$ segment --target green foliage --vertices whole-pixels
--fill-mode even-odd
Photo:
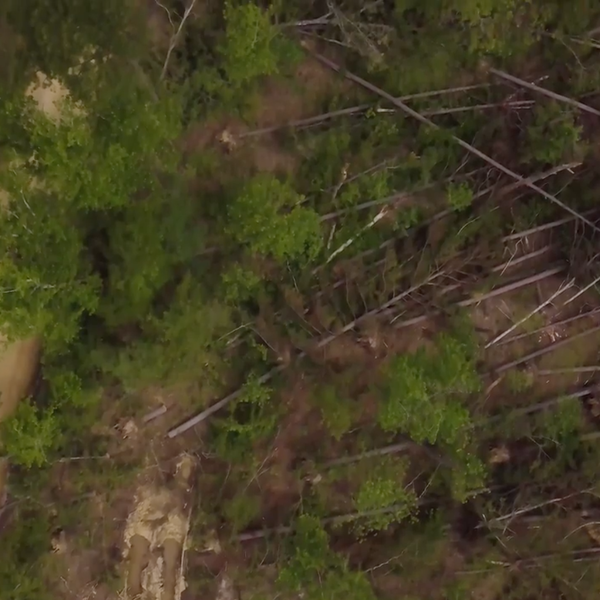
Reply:
[[[312,260],[318,255],[322,242],[318,215],[313,210],[299,206],[304,198],[295,192],[288,183],[283,183],[270,175],[258,175],[247,183],[229,207],[227,232],[239,243],[248,247],[250,251],[271,256],[279,261],[292,260]]]
[[[387,390],[379,416],[380,424],[385,431],[405,431],[417,442],[427,441],[433,443],[440,441],[452,444],[459,443],[461,438],[471,426],[468,411],[457,401],[452,399],[452,395],[473,393],[479,389],[480,383],[475,367],[472,349],[458,339],[446,334],[440,334],[436,340],[434,350],[430,352],[422,348],[413,354],[399,356],[392,361],[387,373]]]
[[[221,280],[223,291],[223,295],[226,301],[233,305],[247,300],[255,296],[260,287],[261,279],[256,273],[239,265],[233,265],[228,270],[223,273]]]
[[[564,105],[557,102],[550,102],[536,107],[533,119],[526,132],[525,159],[545,164],[558,164],[574,160],[580,159],[585,148],[581,139],[582,128],[576,123],[576,113]]]
[[[326,385],[319,388],[315,394],[315,401],[321,413],[323,421],[329,431],[334,438],[338,441],[351,428],[354,416],[354,410],[350,399],[345,394],[341,395],[334,385]]]
[[[566,442],[570,438],[576,437],[581,430],[584,420],[580,403],[571,398],[566,398],[549,411],[545,411],[537,420],[534,430],[534,434],[544,438],[548,438],[558,443]]]
[[[413,513],[417,504],[417,500],[414,490],[405,484],[406,470],[408,466],[408,461],[396,461],[382,461],[373,469],[362,483],[359,490],[354,499],[356,511],[360,513],[366,513],[383,509],[390,509],[383,512],[366,516],[364,519],[359,517],[358,528],[359,532],[383,530],[393,523],[402,521]]]
[[[119,378],[126,387],[132,389],[153,383],[169,384],[188,382],[201,375],[206,381],[214,377],[220,365],[217,349],[219,336],[232,328],[229,309],[221,303],[208,297],[205,289],[188,274],[178,286],[167,309],[160,315],[151,314],[144,323],[142,336],[115,353],[114,348],[105,347],[93,352],[94,360],[99,367]]]
[[[464,183],[458,184],[452,184],[447,187],[447,195],[448,203],[453,210],[458,211],[464,210],[470,206],[473,200],[473,191],[469,185]]]
[[[42,411],[27,399],[20,402],[14,414],[0,425],[0,446],[13,462],[28,468],[42,465],[46,462],[49,451],[59,443],[59,424],[52,411]]]
[[[281,30],[273,23],[274,11],[273,6],[265,11],[253,2],[227,1],[223,9],[224,30],[217,35],[213,47],[206,49],[201,41],[206,32],[202,31],[197,32],[197,39],[190,39],[190,45],[198,47],[187,59],[194,63],[200,59],[208,63],[206,54],[212,55],[210,61],[216,64],[200,69],[194,69],[186,75],[186,80],[183,87],[187,89],[188,96],[196,98],[200,95],[206,100],[208,105],[220,111],[225,107],[238,111],[249,100],[259,79],[266,76],[278,74],[297,62],[302,55],[297,46],[280,34]],[[214,36],[214,32],[210,31],[210,37]]]
[[[20,512],[18,519],[14,519],[8,528],[2,530],[2,561],[0,561],[0,595],[8,600],[52,600],[56,596],[44,580],[43,563],[44,557],[50,548],[50,525],[47,518],[46,511],[28,509]]]
[[[525,391],[533,386],[534,380],[534,374],[531,372],[523,370],[511,370],[506,373],[504,380],[509,391],[514,394]]]
[[[129,75],[109,60],[80,79],[83,104],[76,104],[67,98],[63,101],[60,120],[53,120],[25,101],[0,106],[0,113],[7,110],[13,126],[20,135],[0,140],[10,168],[0,169],[0,186],[7,192],[10,199],[0,226],[0,289],[0,312],[6,333],[14,339],[35,333],[44,337],[47,355],[64,351],[78,337],[81,318],[94,313],[113,314],[118,297],[122,313],[131,315],[147,309],[153,295],[166,279],[166,270],[183,257],[177,242],[182,230],[171,226],[178,215],[184,222],[190,221],[182,203],[176,210],[168,195],[162,196],[155,156],[162,155],[164,169],[173,167],[170,141],[178,134],[177,115],[170,100],[156,102],[133,80],[113,86],[104,78]],[[103,298],[98,256],[110,261],[112,293]]]
[[[386,385],[378,418],[383,431],[401,431],[408,434],[415,442],[441,445],[452,458],[452,485],[454,496],[464,500],[469,490],[480,485],[484,474],[483,465],[476,456],[471,454],[469,449],[472,439],[472,423],[468,409],[460,401],[460,396],[478,391],[480,387],[480,380],[475,367],[476,347],[462,329],[455,336],[444,333],[438,335],[430,352],[423,347],[413,354],[400,356],[393,359],[387,370]]]
[[[344,559],[329,548],[328,537],[318,519],[303,514],[296,522],[294,534],[289,545],[291,551],[289,559],[279,573],[278,583],[286,591],[296,594],[301,593],[312,600],[373,600],[375,595],[364,573],[351,571]]]
[[[254,444],[264,439],[273,433],[277,423],[278,415],[276,408],[271,401],[273,390],[261,382],[257,374],[252,374],[247,379],[240,394],[236,399],[230,409],[230,416],[217,422],[216,427],[215,445],[218,453],[224,458],[233,462],[246,462],[252,458]]]
[[[256,518],[260,516],[261,504],[259,496],[247,493],[238,494],[226,503],[224,509],[224,515],[231,526],[234,532],[238,532],[242,530],[252,523]]]
[[[224,14],[226,23],[225,36],[218,50],[222,58],[222,63],[229,83],[235,86],[239,86],[260,76],[273,74],[277,72],[279,59],[276,41],[278,37],[278,32],[271,22],[272,11],[264,11],[252,2],[238,5],[230,1],[225,2]]]

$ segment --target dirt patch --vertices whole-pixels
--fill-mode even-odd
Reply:
[[[27,393],[35,376],[38,367],[41,345],[39,338],[32,338],[7,345],[0,352],[0,422],[14,412],[18,403]]]
[[[4,420],[15,411],[20,400],[27,395],[35,376],[38,366],[41,346],[39,338],[33,338],[6,345],[5,341],[0,340],[0,345],[4,346],[0,353],[0,421]],[[6,497],[5,489],[8,472],[8,463],[4,460],[0,460],[0,509],[3,505]]]
[[[69,96],[69,90],[56,80],[52,80],[40,72],[36,72],[36,81],[27,88],[26,95],[33,99],[37,105],[39,110],[43,112],[52,120],[57,121],[60,119],[61,111],[61,105]]]
[[[193,461],[189,455],[183,455],[178,462],[175,473],[171,481],[160,486],[153,484],[144,485],[137,491],[135,507],[127,520],[124,537],[124,555],[128,562],[124,598],[144,600],[179,600],[186,586],[184,575],[184,563],[191,512],[191,482],[193,475]]]

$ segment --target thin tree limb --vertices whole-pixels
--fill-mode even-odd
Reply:
[[[342,457],[325,462],[320,467],[325,469],[334,467],[347,465],[368,458],[398,453],[411,448],[420,447],[415,442],[407,441],[372,450],[356,455]]]
[[[561,285],[561,287],[544,302],[531,311],[525,316],[515,323],[509,328],[486,344],[484,348],[487,349],[492,346],[505,337],[525,322],[544,308],[549,304],[557,297],[568,289],[570,289],[574,284],[576,280],[572,279],[565,285]]]
[[[544,348],[537,350],[519,358],[503,364],[492,370],[496,373],[499,374],[539,357],[554,351],[559,348],[571,343],[584,337],[600,331],[600,325],[585,330],[577,334],[556,342]]]
[[[557,405],[567,400],[582,398],[592,393],[591,388],[586,387],[579,390],[569,393],[554,397],[550,399],[539,402],[535,404],[511,410],[509,413],[502,415],[495,415],[481,422],[481,425],[494,423],[504,419],[531,414],[536,412],[540,412],[546,409]]]
[[[271,133],[283,129],[304,127],[314,125],[337,117],[350,115],[367,110],[373,107],[373,104],[366,104],[358,105],[325,113],[302,119],[294,120],[282,125],[276,125],[246,132],[238,134],[235,138],[240,139],[248,137],[253,137]],[[490,87],[490,84],[477,84],[473,85],[417,93],[400,97],[400,101],[407,101],[428,98],[446,94],[457,93]]]
[[[573,216],[569,216],[564,218],[540,225],[523,231],[508,235],[503,238],[504,241],[511,241],[524,238],[530,235],[558,227],[577,219]],[[593,209],[584,213],[584,216],[593,214],[597,209]]]
[[[563,304],[566,305],[573,301],[584,293],[589,289],[595,285],[600,281],[600,276],[593,281],[578,292],[570,298]]]
[[[581,110],[600,117],[600,111],[597,110],[585,104],[539,86],[534,83],[528,82],[499,70],[494,68],[490,68],[490,73],[500,78],[513,83],[530,90],[546,96],[553,99],[570,105],[578,108]]]
[[[215,413],[240,396],[244,390],[243,386],[226,396],[200,413],[176,427],[170,430],[166,435],[171,439],[178,436],[205,420],[210,416]],[[277,374],[285,369],[286,365],[282,364],[273,368],[258,379],[259,384],[267,383]]]
[[[579,550],[566,553],[557,553],[544,555],[536,557],[525,558],[519,559],[513,562],[498,561],[494,562],[494,566],[487,568],[455,571],[455,575],[475,575],[489,573],[495,570],[495,567],[506,568],[526,569],[539,568],[538,562],[560,558],[564,558],[574,563],[585,562],[599,559],[600,548],[592,548]]]
[[[558,503],[571,498],[587,493],[591,492],[596,488],[591,487],[584,490],[579,491],[557,498],[555,498],[519,509],[508,514],[487,521],[487,525],[496,524],[502,522],[543,507]],[[600,551],[600,547],[596,550]]]
[[[550,244],[539,249],[526,254],[515,259],[512,259],[501,265],[498,265],[491,270],[493,272],[504,272],[508,268],[512,267],[517,266],[522,263],[542,255],[546,253],[553,248]]]
[[[541,172],[528,177],[527,180],[532,183],[546,179],[565,170],[569,170],[581,165],[581,162],[571,162],[553,168],[547,171]],[[397,238],[392,238],[383,242],[376,248],[366,250],[348,260],[355,261],[364,258],[395,243]],[[418,227],[425,227],[454,213],[454,210],[449,208],[439,212],[424,222],[416,226]],[[504,195],[526,184],[519,182],[515,182],[504,186],[497,191],[497,195]],[[577,218],[572,216],[559,221],[556,221],[548,225],[540,226],[539,230],[549,229],[570,221]],[[473,201],[478,199],[495,190],[496,186],[493,185],[476,193],[473,197]],[[518,233],[510,236],[505,236],[502,241],[507,241],[511,239],[517,239],[525,235]],[[336,213],[329,213],[326,217],[333,215],[344,214],[343,210]],[[535,228],[527,231],[526,235],[533,233],[539,229]],[[452,181],[451,177],[443,182]],[[342,209],[347,212],[353,209]],[[387,198],[384,200],[391,200]]]
[[[588,366],[568,368],[547,369],[539,370],[535,372],[538,375],[545,376],[565,374],[575,374],[592,373],[600,371],[600,365],[596,365],[594,366]]]
[[[451,306],[462,307],[467,307],[492,298],[521,288],[530,285],[564,270],[564,267],[560,266],[545,271],[525,278],[515,282],[508,284],[482,295],[478,294],[454,304]],[[399,329],[421,323],[436,315],[440,314],[438,310],[429,314],[424,314],[395,323],[394,327]]]
[[[168,65],[171,55],[179,40],[183,27],[185,23],[192,11],[195,5],[196,0],[191,0],[190,4],[185,10],[184,14],[180,22],[177,30],[171,39],[165,60],[162,69],[160,77],[160,81],[164,80],[167,71]]]
[[[542,333],[554,327],[561,326],[592,315],[600,313],[600,307],[580,314],[560,321],[543,326],[532,331],[523,333],[501,341],[498,345],[502,345],[511,343],[539,333]]]
[[[386,207],[383,207],[375,217],[354,236],[346,241],[332,253],[326,260],[326,264],[330,263],[335,257],[343,252],[347,248],[351,245],[366,231],[372,227],[378,222],[386,216],[387,212]]]
[[[588,225],[594,230],[600,233],[600,228],[576,211],[557,198],[497,161],[455,135],[449,133],[450,137],[459,145],[492,166],[556,204]],[[442,129],[433,122],[388,93],[367,81],[342,68],[332,61],[317,53],[312,53],[316,59],[336,72],[341,73],[348,79],[386,99],[410,116],[422,123],[440,131]]]
[[[298,28],[316,26],[325,25],[331,22],[332,13],[328,11],[328,13],[317,18],[311,19],[301,20],[294,22],[284,23],[279,26],[285,28]]]

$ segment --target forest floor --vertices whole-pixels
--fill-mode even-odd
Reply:
[[[559,238],[573,222],[554,228],[509,234],[496,245],[470,248],[470,256],[494,263],[491,288],[483,292],[475,276],[464,276],[471,264],[458,258],[444,267],[443,278],[407,296],[391,321],[373,319],[361,330],[341,335],[323,347],[306,350],[323,372],[353,373],[346,394],[358,400],[361,415],[354,428],[338,441],[332,438],[312,397],[314,387],[303,368],[292,361],[281,373],[281,417],[275,437],[259,451],[260,461],[245,483],[228,479],[230,471],[205,441],[208,428],[205,422],[172,441],[164,436],[187,415],[186,391],[144,390],[134,416],[120,419],[113,429],[114,447],[107,452],[112,456],[134,455],[145,466],[139,474],[111,492],[109,502],[98,499],[96,525],[103,533],[88,532],[90,539],[101,540],[101,551],[93,546],[82,555],[73,555],[68,533],[62,553],[69,567],[64,586],[72,598],[88,600],[113,597],[106,586],[93,586],[100,555],[115,557],[112,569],[125,574],[127,598],[165,599],[248,598],[270,597],[279,549],[304,498],[323,491],[337,498],[336,509],[326,520],[343,522],[352,492],[344,480],[327,487],[328,474],[339,462],[360,456],[365,443],[359,432],[375,415],[377,400],[371,392],[382,368],[394,356],[430,346],[437,333],[445,331],[448,317],[438,311],[421,312],[431,296],[449,298],[447,305],[464,301],[482,349],[477,361],[484,388],[469,407],[476,420],[508,412],[533,418],[558,402],[580,402],[585,414],[579,433],[595,438],[599,415],[592,386],[600,366],[600,303],[596,292],[590,289],[570,301],[577,291],[561,258]],[[193,125],[184,138],[185,152],[213,149],[236,168],[287,176],[296,171],[301,159],[294,150],[282,145],[276,131],[247,138],[248,131],[276,128],[313,115],[326,96],[350,92],[350,85],[310,57],[299,66],[292,84],[268,80],[258,103],[260,108],[250,123],[226,117],[215,123]],[[401,576],[391,568],[390,548],[398,547],[399,556],[411,551],[402,531],[382,532],[356,540],[342,532],[334,538],[335,549],[347,555],[351,566],[367,572],[383,595],[432,598],[450,582],[471,577],[472,566],[486,545],[481,533],[486,517],[476,511],[480,498],[471,498],[467,504],[455,507],[450,529],[426,561],[438,560],[433,572],[422,565],[423,575]],[[542,461],[545,449],[503,442],[501,431],[489,437],[483,452],[494,475],[480,497],[518,505],[519,490],[502,497],[510,480],[502,476],[511,463],[521,463],[525,452]],[[233,522],[205,520],[206,498],[219,505],[236,503],[237,498],[255,507],[240,531]],[[510,568],[501,568],[476,577],[470,596],[480,600],[495,599],[514,576]],[[411,470],[417,478],[428,454],[415,445],[405,445],[399,437],[387,456],[402,452],[414,462]],[[336,266],[347,294],[360,293],[361,283],[352,280],[351,261]],[[421,252],[443,242],[447,223],[442,219],[429,233]],[[325,334],[327,327],[317,310],[305,313],[304,321],[313,332]],[[70,502],[67,466],[59,469],[62,502]],[[582,523],[573,515],[555,529],[567,535]],[[506,523],[516,530],[539,526],[513,517]],[[182,458],[189,460],[183,486],[177,477]],[[269,347],[282,342],[265,328],[262,335]],[[516,288],[487,298],[486,293],[517,282]],[[147,422],[143,416],[164,405],[165,413]],[[513,203],[495,208],[509,218]],[[528,286],[517,283],[540,275]],[[210,188],[211,182],[202,181],[197,185]]]
[[[265,75],[238,111],[213,110],[206,119],[190,118],[176,144],[186,171],[184,194],[200,206],[193,220],[205,238],[188,269],[213,292],[239,262],[252,292],[235,296],[231,331],[211,327],[209,310],[177,322],[157,343],[164,355],[147,351],[144,327],[156,327],[177,286],[169,279],[150,301],[149,318],[100,329],[98,322],[117,318],[108,310],[86,321],[115,361],[87,367],[100,388],[98,415],[41,468],[12,465],[10,494],[0,517],[0,532],[13,513],[33,505],[51,532],[51,548],[36,565],[54,597],[63,600],[292,600],[398,600],[511,600],[592,598],[600,580],[600,549],[597,465],[600,454],[600,302],[597,285],[597,150],[600,95],[578,93],[589,113],[564,109],[564,96],[550,100],[528,83],[548,77],[537,61],[524,62],[517,82],[494,78],[484,67],[463,72],[450,89],[422,90],[395,105],[382,89],[355,76],[347,48],[301,32],[300,57],[285,75]],[[37,373],[41,345],[32,339],[18,343],[0,364],[0,420],[16,407]],[[205,327],[220,337],[203,345],[191,361],[192,377],[177,382],[128,385],[124,369],[157,368],[180,351],[179,339],[203,338]],[[261,230],[261,195],[243,220],[223,227],[223,205],[251,197],[251,182],[299,190],[290,204],[273,202],[279,231]],[[276,256],[277,241],[303,238],[307,220],[288,230],[286,218],[300,213],[310,208],[324,240],[312,262]],[[153,6],[156,35],[174,24]],[[129,361],[127,342],[140,340],[142,361]],[[45,409],[48,390],[40,380],[32,396]],[[237,226],[248,228],[248,240],[231,242]],[[18,525],[35,531],[34,519],[18,518]],[[384,85],[380,71],[361,73]],[[186,267],[175,261],[178,284]],[[571,81],[561,74],[548,88]],[[262,239],[252,239],[255,220]],[[264,238],[276,249],[262,252]],[[0,463],[0,500],[5,481]]]

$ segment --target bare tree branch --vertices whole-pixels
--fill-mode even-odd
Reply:
[[[177,30],[171,39],[165,60],[162,69],[160,77],[160,81],[164,80],[167,71],[168,65],[171,55],[179,40],[183,27],[185,23],[192,11],[197,0],[191,0],[190,4],[185,10],[184,14],[180,22]],[[171,22],[170,13],[169,15],[169,19]]]
[[[142,423],[146,424],[159,417],[165,414],[168,410],[166,405],[162,405],[162,406],[156,409],[145,415],[142,419]]]
[[[508,362],[495,368],[493,371],[498,374],[502,373],[515,367],[534,359],[554,351],[559,348],[571,343],[593,333],[600,331],[600,325],[587,329],[577,334],[556,342],[544,348],[537,350],[519,358]]]
[[[374,457],[398,453],[408,449],[421,446],[411,441],[407,441],[372,450],[356,455],[343,457],[331,460],[320,465],[320,468],[326,469],[338,466],[343,466],[369,458]]]
[[[505,337],[541,310],[553,301],[557,297],[568,289],[572,288],[576,280],[572,279],[565,285],[561,285],[558,290],[542,303],[502,333],[497,336],[485,345],[485,350],[492,346]]]
[[[373,108],[373,104],[369,103],[363,104],[324,113],[303,119],[294,120],[282,125],[277,125],[237,134],[236,139],[242,139],[248,137],[258,136],[289,128],[295,128],[311,126],[341,116],[347,116]],[[474,84],[476,85],[465,86],[412,94],[400,97],[400,101],[407,101],[428,98],[448,94],[457,93],[490,87],[490,84]]]
[[[545,376],[565,374],[573,374],[594,373],[600,371],[600,365],[596,365],[594,366],[590,366],[567,368],[548,369],[538,370],[534,371],[538,375]]]
[[[577,219],[573,216],[569,216],[564,218],[540,225],[523,231],[508,235],[503,238],[506,241],[521,239],[529,235],[555,228]],[[592,215],[597,209],[593,209],[582,214],[585,216]]]
[[[573,301],[584,293],[589,289],[595,285],[600,281],[600,276],[593,281],[578,292],[575,294],[564,303],[564,305],[566,305]]]
[[[548,245],[539,249],[526,254],[517,258],[512,258],[505,263],[497,266],[491,269],[491,272],[503,272],[507,269],[516,266],[534,258],[538,257],[544,254],[553,249],[553,246]]]
[[[500,341],[498,345],[508,344],[546,331],[549,329],[570,323],[580,319],[600,313],[600,307],[580,314],[557,322],[546,325],[529,332],[525,332],[516,336]]]
[[[534,83],[527,82],[521,79],[494,68],[490,68],[490,72],[498,77],[516,84],[520,86],[551,98],[578,108],[581,110],[600,117],[600,111],[597,110],[585,104],[539,86]]]
[[[563,266],[559,266],[503,286],[483,295],[477,294],[471,297],[451,305],[458,307],[467,307],[497,296],[513,291],[532,284],[565,270]],[[402,328],[418,324],[426,321],[432,317],[440,314],[439,310],[428,314],[424,314],[401,321],[394,324],[394,328]]]
[[[462,147],[483,160],[492,166],[556,204],[590,226],[594,230],[600,233],[600,228],[576,211],[561,201],[557,198],[510,169],[453,134],[449,134],[452,139]],[[340,66],[320,54],[311,52],[312,55],[323,64],[335,71],[341,73],[348,79],[362,86],[376,94],[386,99],[406,113],[422,123],[440,131],[440,127],[390,94],[367,81],[346,70],[342,70]]]
[[[594,491],[595,487],[591,487],[561,497],[555,498],[519,509],[508,514],[487,521],[487,525],[491,525],[499,523],[527,513],[549,505],[555,504],[574,497]],[[600,551],[600,548],[596,550]]]

